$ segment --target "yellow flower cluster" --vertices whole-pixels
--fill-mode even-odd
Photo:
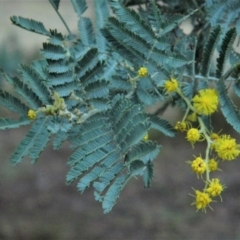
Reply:
[[[181,132],[185,131],[187,128],[187,124],[188,126],[187,122],[182,121],[178,121],[175,126],[174,128],[178,131]]]
[[[215,112],[216,112],[219,102],[219,100],[217,92],[215,89],[201,89],[198,94],[194,96],[193,100],[193,106],[197,114],[204,115],[209,115]]]
[[[193,162],[189,162],[187,163],[191,163],[191,167],[194,172],[198,174],[202,174],[206,171],[207,167],[206,163],[205,162],[201,157],[197,157],[197,158],[192,161]]]
[[[191,128],[187,131],[187,135],[186,137],[188,141],[192,144],[193,144],[198,141],[200,140],[201,136],[201,135],[200,131],[196,128]]]
[[[164,87],[166,91],[166,92],[170,93],[171,92],[176,92],[178,89],[179,88],[177,79],[173,78],[170,78],[172,79],[166,81],[164,85]]]
[[[215,178],[216,179],[212,179],[212,180],[209,184],[206,190],[207,193],[212,197],[219,196],[222,192],[224,188],[224,186],[220,183],[219,179]]]
[[[35,111],[31,109],[30,109],[27,114],[28,118],[31,120],[35,120],[37,116],[37,115],[36,111]]]
[[[218,139],[219,139],[219,135],[216,133],[212,133],[210,134],[210,138],[213,142]]]
[[[209,178],[209,173],[219,170],[218,165],[218,161],[214,158],[209,158],[210,152],[215,151],[219,157],[223,160],[232,160],[237,158],[240,154],[240,145],[236,143],[236,139],[235,139],[228,135],[219,135],[215,133],[211,133],[209,137],[206,133],[206,139],[208,139],[208,145],[206,157],[204,160],[202,157],[197,157],[192,161],[187,161],[191,166],[192,171],[199,175],[206,173],[206,178],[207,178],[204,190],[202,192],[197,190],[195,192],[195,200],[194,204],[196,205],[197,210],[201,209],[205,211],[205,208],[212,202],[212,198],[220,195],[226,186],[221,184],[219,179],[215,178],[210,181]]]
[[[147,141],[149,138],[149,136],[147,132],[146,134],[143,138],[143,141]]]
[[[229,135],[223,135],[219,137],[213,142],[213,148],[221,159],[226,160],[233,160],[237,158],[239,156],[240,152],[240,145],[236,143],[236,139],[230,137],[232,136]]]
[[[211,154],[215,152],[218,158],[229,161],[237,158],[240,154],[240,144],[237,144],[235,139],[226,134],[220,135],[210,132],[203,119],[204,116],[208,116],[217,111],[219,100],[218,92],[214,89],[208,88],[200,90],[191,100],[184,96],[184,95],[180,88],[176,79],[171,79],[166,81],[164,87],[166,92],[176,92],[186,104],[186,111],[182,120],[177,122],[175,126],[175,129],[180,132],[186,131],[186,138],[192,145],[200,141],[206,141],[207,146],[205,153],[205,157],[196,157],[191,161],[186,162],[190,164],[192,171],[199,177],[206,173],[206,179],[204,180],[205,186],[203,190],[195,190],[195,200],[193,205],[195,205],[197,210],[201,209],[205,211],[207,206],[213,202],[212,197],[220,196],[225,187],[218,178],[210,179],[210,173],[220,170],[218,166],[219,164],[218,160]],[[192,124],[196,124],[193,128]]]
[[[140,67],[137,72],[137,75],[134,77],[127,76],[129,77],[128,79],[132,86],[133,91],[135,88],[136,90],[137,85],[137,81],[140,79],[138,78],[145,77],[148,75],[148,69],[145,67]]]
[[[208,205],[212,202],[212,200],[209,195],[208,193],[202,192],[198,190],[195,190],[196,197],[195,202],[191,203],[195,205],[196,205],[197,210],[203,209],[204,211]]]
[[[192,205],[196,205],[196,209],[206,211],[206,207],[209,206],[210,208],[209,204],[213,201],[212,198],[218,196],[222,197],[221,196],[221,194],[225,187],[222,183],[221,185],[219,178],[215,178],[213,179],[207,183],[207,186],[203,191],[195,190],[195,202],[192,203]]]
[[[201,175],[207,171],[208,169],[211,173],[212,172],[219,170],[218,166],[218,162],[213,158],[208,161],[208,165],[206,162],[202,157],[197,157],[192,161],[187,161],[191,166],[193,172],[195,172],[198,176],[199,174]]]
[[[142,77],[146,77],[148,73],[148,69],[145,67],[141,67],[138,71],[138,76]]]
[[[218,166],[219,162],[211,153],[215,150],[216,155],[223,160],[232,160],[236,158],[240,155],[240,145],[236,143],[236,140],[228,135],[219,135],[215,133],[211,133],[203,120],[203,116],[208,116],[216,112],[219,104],[219,97],[217,91],[214,89],[208,88],[200,90],[192,99],[186,98],[177,79],[172,77],[164,82],[163,88],[166,93],[176,93],[186,103],[186,111],[182,120],[177,122],[174,129],[180,132],[186,132],[186,138],[192,145],[200,141],[206,141],[207,145],[205,157],[196,157],[191,161],[186,162],[190,164],[192,171],[199,177],[206,173],[206,180],[204,180],[205,186],[203,190],[194,190],[195,192],[193,205],[195,205],[197,210],[202,210],[206,211],[206,208],[213,202],[213,198],[219,196],[221,199],[221,194],[225,187],[217,177],[210,180],[210,173],[220,170]],[[148,73],[148,69],[142,66],[138,71],[138,75],[130,80],[134,88],[136,87],[136,83],[139,77],[146,77]],[[148,138],[148,134],[146,134],[142,140],[147,142]],[[192,124],[196,125],[193,128]]]
[[[219,170],[218,165],[218,161],[217,161],[213,158],[211,159],[210,159],[208,164],[208,168],[210,172],[215,172],[213,171]]]

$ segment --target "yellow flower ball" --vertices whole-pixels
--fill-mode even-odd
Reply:
[[[178,131],[181,132],[185,131],[187,128],[187,122],[178,121],[175,126],[174,128]]]
[[[214,141],[214,149],[218,155],[218,156],[224,160],[233,160],[237,158],[239,156],[240,152],[240,145],[236,143],[236,139],[230,137],[232,136],[228,135],[222,135],[221,137]]]
[[[224,187],[220,182],[218,178],[215,178],[214,180],[213,178],[209,184],[208,189],[207,187],[206,191],[211,197],[219,196],[222,192],[224,188]]]
[[[213,158],[209,160],[208,167],[210,172],[214,172],[214,171],[218,170],[218,162]]]
[[[149,136],[147,132],[146,134],[143,138],[143,141],[147,141],[149,138]]]
[[[199,191],[200,190],[195,190],[196,197],[195,195],[195,202],[191,205],[196,205],[197,210],[203,209],[202,210],[206,211],[206,207],[210,205],[209,204],[213,201],[212,200],[208,193]]]
[[[198,129],[196,128],[191,128],[187,131],[187,135],[186,137],[188,141],[192,144],[193,144],[197,141],[200,140],[201,135]]]
[[[27,114],[29,119],[32,120],[36,119],[37,115],[37,113],[33,110],[31,108],[28,112],[28,114]]]
[[[141,67],[138,71],[138,76],[142,77],[146,77],[148,73],[148,69],[145,67]]]
[[[178,83],[177,79],[171,78],[171,79],[166,81],[164,85],[164,87],[167,93],[168,92],[176,92],[178,89]]]
[[[216,133],[211,133],[210,137],[212,141],[214,141],[218,139],[219,139],[220,136]]]
[[[218,95],[216,90],[214,89],[201,89],[198,94],[194,96],[193,100],[193,106],[198,114],[205,115],[209,115],[215,112],[217,109],[219,101]]]
[[[194,173],[195,172],[198,176],[198,174],[202,174],[206,171],[207,167],[206,163],[205,162],[201,157],[198,157],[192,161],[187,162],[191,164],[191,167]]]

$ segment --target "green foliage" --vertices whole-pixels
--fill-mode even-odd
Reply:
[[[12,23],[24,29],[37,33],[44,35],[49,36],[50,33],[47,31],[42,23],[34,20],[21,17],[12,16],[11,19]]]
[[[24,125],[32,124],[31,128],[12,155],[11,160],[13,164],[19,164],[27,155],[35,163],[53,135],[53,149],[60,149],[64,142],[70,142],[72,152],[67,162],[70,168],[65,180],[69,184],[78,180],[77,189],[82,193],[87,187],[93,186],[95,199],[101,203],[105,213],[111,210],[124,187],[131,178],[138,176],[142,177],[145,187],[150,187],[154,168],[153,162],[162,147],[158,143],[144,138],[151,128],[169,137],[174,137],[176,131],[168,121],[158,116],[170,105],[177,105],[186,110],[186,104],[179,93],[173,93],[169,99],[165,85],[167,79],[177,78],[183,94],[186,98],[191,99],[199,89],[205,89],[216,83],[223,114],[236,131],[240,132],[240,113],[228,95],[227,86],[232,81],[235,92],[240,96],[239,71],[239,55],[232,46],[239,32],[240,26],[237,1],[218,2],[212,1],[169,1],[167,5],[160,5],[156,0],[151,0],[134,10],[125,5],[136,4],[136,1],[94,0],[95,23],[83,16],[87,8],[87,2],[83,0],[71,0],[73,7],[78,17],[78,35],[73,34],[59,13],[60,0],[49,0],[52,6],[62,20],[68,31],[68,35],[64,36],[55,29],[46,30],[42,23],[34,20],[15,16],[11,18],[13,24],[29,31],[44,35],[48,37],[40,52],[42,58],[33,62],[30,66],[24,65],[19,66],[21,78],[2,73],[6,80],[14,89],[14,94],[0,90],[0,104],[18,114],[20,118],[0,118],[0,129],[17,128]],[[236,27],[225,32],[221,26],[216,24],[221,22],[220,12],[228,13],[233,6],[237,9],[226,19],[225,26],[237,22]],[[200,24],[193,24],[192,34],[188,37],[178,26],[188,19],[194,22],[197,18]],[[162,108],[151,114],[146,114],[146,107],[160,102],[165,103]],[[201,117],[208,129],[212,129],[210,118]],[[148,73],[142,77],[138,72],[141,67],[147,68]],[[208,20],[214,28],[209,28]],[[219,50],[217,59],[215,53]],[[204,22],[206,27],[202,28]],[[175,14],[176,9],[180,10]]]
[[[220,36],[221,30],[220,26],[218,26],[211,32],[207,43],[205,46],[201,63],[201,69],[200,71],[202,76],[203,76],[207,77],[209,74],[211,63],[212,62],[210,62],[214,53],[214,51],[218,42]]]
[[[229,58],[230,51],[232,50],[232,47],[237,34],[236,33],[236,29],[234,28],[232,29],[230,29],[226,34],[222,42],[221,48],[219,53],[219,57],[217,59],[217,70],[216,75],[218,78],[222,76],[224,72],[225,68],[226,62]]]
[[[204,8],[205,7],[207,11],[207,18],[211,26],[215,26],[219,24],[221,24],[223,28],[224,29],[228,29],[233,25],[235,25],[237,30],[238,34],[240,34],[240,19],[239,15],[240,11],[240,3],[238,0],[222,1],[218,1],[206,0]]]

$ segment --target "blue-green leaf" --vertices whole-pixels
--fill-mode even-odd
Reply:
[[[221,107],[222,112],[225,117],[227,122],[239,133],[240,133],[240,113],[237,109],[237,108],[234,104],[230,98],[227,93],[227,89],[222,79],[221,78],[217,85],[217,90],[218,90]]]
[[[127,175],[123,175],[121,176],[116,178],[116,179],[113,183],[109,188],[104,197],[103,200],[102,206],[104,210],[104,213],[108,213],[112,208],[115,204],[117,199],[118,198],[121,191],[125,185],[126,181],[128,180],[128,176]]]
[[[25,18],[19,16],[19,17],[14,16],[10,18],[13,24],[14,24],[29,31],[38,33],[44,35],[48,36],[50,35],[49,31],[46,30],[44,26],[41,22],[38,22],[34,20]]]
[[[7,92],[0,90],[0,104],[6,107],[12,111],[17,113],[23,116],[26,116],[28,111],[28,107],[17,98],[13,96]]]
[[[151,124],[151,128],[158,130],[166,135],[166,136],[173,137],[175,136],[176,130],[172,127],[174,126],[171,126],[169,122],[156,116],[152,115],[147,115],[149,116],[149,120]]]
[[[29,124],[32,121],[27,118],[23,116],[24,117],[18,118],[20,119],[6,118],[0,118],[0,129],[2,130],[16,128]]]
[[[11,157],[11,160],[12,164],[16,165],[22,161],[24,157],[28,155],[33,147],[34,146],[38,146],[34,144],[38,144],[39,138],[42,134],[42,133],[46,131],[46,127],[47,119],[37,119],[33,124],[31,128],[25,137],[13,153]],[[38,150],[42,149],[42,144],[40,143],[41,144],[41,148],[37,147],[35,152],[35,149],[34,151],[34,158],[38,157],[35,153],[40,154],[40,151]]]
[[[76,13],[77,13],[78,17],[82,17],[80,16],[86,11],[87,7],[86,0],[71,0],[73,6]]]

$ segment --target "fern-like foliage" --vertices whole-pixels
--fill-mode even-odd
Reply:
[[[159,83],[155,78],[150,76],[140,81],[136,89],[132,89],[132,85],[125,76],[134,74],[132,69],[148,62],[154,63],[152,70],[163,70],[162,77],[166,71],[160,65],[173,64],[178,67],[188,64],[188,59],[184,56],[170,52],[164,35],[177,25],[181,20],[175,19],[168,23],[164,23],[165,30],[160,34],[154,27],[161,24],[154,1],[149,6],[155,13],[151,20],[152,26],[148,26],[148,19],[144,21],[138,13],[128,9],[120,2],[112,1],[110,5],[120,19],[126,16],[129,21],[128,28],[116,18],[109,17],[109,6],[107,0],[94,0],[96,17],[95,32],[91,20],[82,16],[88,7],[85,0],[78,1],[72,0],[73,7],[79,18],[78,23],[79,37],[74,36],[69,29],[69,35],[64,36],[56,30],[46,30],[42,23],[37,21],[20,17],[12,17],[11,19],[14,24],[27,30],[48,36],[48,42],[44,42],[40,52],[43,59],[34,61],[30,66],[20,65],[21,79],[4,74],[7,81],[14,86],[17,96],[13,96],[1,89],[1,104],[20,115],[20,119],[6,118],[0,118],[0,129],[15,128],[32,122],[26,117],[29,109],[40,112],[29,131],[12,155],[11,160],[13,164],[19,163],[28,155],[35,163],[53,135],[53,149],[59,149],[64,141],[70,141],[73,152],[68,161],[70,170],[67,176],[67,183],[78,180],[77,189],[82,192],[91,185],[95,188],[95,198],[102,203],[105,212],[109,212],[114,205],[122,189],[131,178],[137,175],[142,176],[145,187],[149,187],[153,176],[153,161],[159,153],[160,147],[156,142],[144,141],[144,137],[151,128],[156,129],[171,137],[175,134],[171,125],[166,121],[155,116],[144,114],[145,105],[153,104],[160,99],[164,99],[163,93],[159,88]],[[127,55],[120,55],[112,51],[116,43],[108,40],[108,36],[117,38]],[[136,57],[141,56],[142,61],[127,68],[130,54]],[[58,98],[65,102],[62,109],[49,111],[57,104]],[[51,4],[60,17],[59,8],[60,1],[49,0]],[[122,61],[127,62],[124,67]],[[135,30],[140,34],[134,34]]]
[[[193,9],[199,9],[199,12],[190,19],[195,31],[200,31],[206,34],[206,30],[209,26],[214,28],[220,25],[222,29],[222,31],[227,32],[231,27],[235,26],[239,36],[240,30],[240,19],[239,15],[240,11],[240,4],[238,0],[230,0],[226,1],[222,0],[197,0],[199,1],[193,0],[162,0],[163,4],[158,5],[161,10],[168,13],[173,14],[177,12],[186,15],[190,13]],[[149,2],[147,1],[143,1],[144,3]],[[204,32],[203,30],[204,25]]]
[[[12,23],[24,29],[34,32],[44,35],[49,36],[49,33],[46,29],[42,23],[34,20],[21,17],[12,16],[11,19]]]
[[[135,166],[135,161],[142,162],[141,169],[138,175],[143,175],[145,170],[148,171],[146,167],[158,154],[159,148],[156,143],[150,141],[144,142],[142,140],[147,131],[150,129],[151,125],[148,121],[147,115],[143,114],[141,107],[134,104],[122,96],[118,95],[113,100],[113,104],[108,111],[94,115],[81,125],[77,127],[77,131],[73,130],[69,139],[72,144],[74,151],[68,163],[72,167],[67,175],[67,182],[70,183],[80,177],[80,181],[77,185],[79,191],[84,191],[92,183],[95,189],[98,200],[103,202],[103,207],[106,212],[110,211],[127,180],[136,175],[137,166]],[[112,184],[112,179],[119,175],[120,175]],[[79,136],[78,132],[84,133]],[[150,178],[146,181],[150,182]]]
[[[105,28],[101,31],[105,37],[111,44],[111,49],[119,53],[119,60],[123,57],[127,64],[138,67],[143,66],[158,74],[148,76],[139,82],[135,92],[131,95],[134,101],[146,105],[151,105],[164,99],[162,91],[160,91],[159,86],[161,86],[161,79],[167,79],[170,75],[169,69],[175,68],[176,73],[180,67],[188,67],[192,60],[187,52],[186,56],[182,51],[178,51],[177,47],[173,50],[172,48],[171,31],[178,25],[188,17],[196,11],[194,11],[186,16],[175,15],[170,18],[161,14],[158,7],[154,1],[150,1],[146,10],[141,10],[141,15],[130,9],[125,8],[123,4],[114,0],[109,2],[117,17],[110,17]],[[128,85],[127,87],[126,81],[121,81],[121,76],[114,76],[114,80],[111,84],[118,84],[114,87],[119,90],[127,91]],[[132,75],[132,72],[126,69],[126,74]],[[146,15],[146,19],[142,17]]]
[[[40,52],[41,59],[34,61],[30,66],[24,65],[19,66],[20,77],[13,77],[3,72],[7,82],[13,86],[15,93],[0,90],[0,104],[18,114],[19,118],[0,118],[0,129],[15,128],[32,123],[31,128],[12,155],[11,160],[13,164],[19,163],[28,155],[34,164],[52,137],[53,149],[59,149],[65,141],[69,141],[73,151],[67,162],[70,168],[66,178],[68,184],[78,180],[77,189],[82,193],[87,187],[93,186],[95,199],[101,202],[105,213],[111,210],[125,185],[132,177],[141,176],[145,187],[149,187],[153,176],[153,162],[162,147],[156,142],[144,139],[149,130],[154,129],[170,137],[175,136],[175,130],[167,120],[160,118],[157,114],[146,114],[146,107],[161,101],[186,107],[176,94],[169,99],[164,88],[165,80],[177,75],[185,96],[191,99],[197,89],[208,88],[213,81],[217,84],[221,105],[221,109],[231,125],[239,132],[239,113],[227,93],[227,80],[234,82],[234,88],[239,94],[239,56],[232,47],[237,34],[234,28],[223,34],[219,25],[210,31],[207,42],[203,48],[201,61],[197,62],[198,41],[196,36],[187,36],[177,28],[185,20],[198,14],[200,7],[194,0],[190,5],[195,8],[184,15],[161,11],[158,1],[150,0],[136,11],[125,6],[126,1],[110,0],[94,0],[95,22],[83,16],[87,8],[87,2],[83,0],[71,0],[73,7],[78,17],[78,35],[73,34],[59,13],[60,0],[49,0],[52,6],[62,20],[68,31],[68,35],[64,36],[55,29],[46,30],[41,22],[20,17],[11,17],[13,24],[30,31],[47,36],[48,40],[44,42]],[[145,67],[149,70],[147,76],[140,76],[137,71],[141,67]],[[211,128],[211,121],[206,117],[205,124]],[[219,55],[215,60],[215,52],[219,49]],[[229,70],[226,66],[229,62],[233,65]],[[170,0],[169,7],[175,6]],[[206,1],[206,6],[210,6],[210,1]],[[212,64],[214,59],[218,65]]]
[[[200,73],[197,77],[199,81],[198,82],[198,88],[200,89],[209,87],[212,81],[216,82],[217,89],[219,96],[220,100],[221,110],[227,121],[238,132],[240,132],[239,122],[240,118],[239,111],[233,102],[228,94],[227,87],[228,83],[233,81],[233,88],[237,94],[238,92],[239,66],[239,62],[238,53],[234,52],[233,45],[237,35],[235,27],[231,29],[222,36],[220,38],[220,28],[219,26],[213,30],[209,35],[209,38],[204,48],[204,52],[202,60],[199,69]],[[213,53],[216,48],[220,49],[219,50],[219,56],[215,59]],[[217,63],[215,69],[213,64],[213,60],[216,60]],[[227,64],[231,64],[231,67],[226,68]],[[209,126],[211,129],[211,124]]]
[[[207,14],[207,18],[210,24],[214,27],[219,24],[221,24],[222,28],[227,30],[228,29],[232,26],[236,26],[236,29],[239,36],[240,32],[240,14],[239,16],[240,10],[240,3],[238,0],[218,1],[206,0],[205,3],[204,7],[206,8]]]
[[[201,70],[200,68],[201,75],[206,76],[206,78],[209,74],[210,68],[211,66],[211,62],[208,61],[211,61],[220,36],[221,30],[220,26],[218,26],[211,32],[207,43],[205,46],[203,55],[201,63]]]
[[[231,124],[236,131],[239,132],[240,132],[240,113],[236,106],[235,106],[233,102],[228,95],[227,92],[226,86],[225,86],[223,81],[221,79],[218,84],[218,91],[220,95],[221,108],[223,113],[227,120],[229,124]]]

